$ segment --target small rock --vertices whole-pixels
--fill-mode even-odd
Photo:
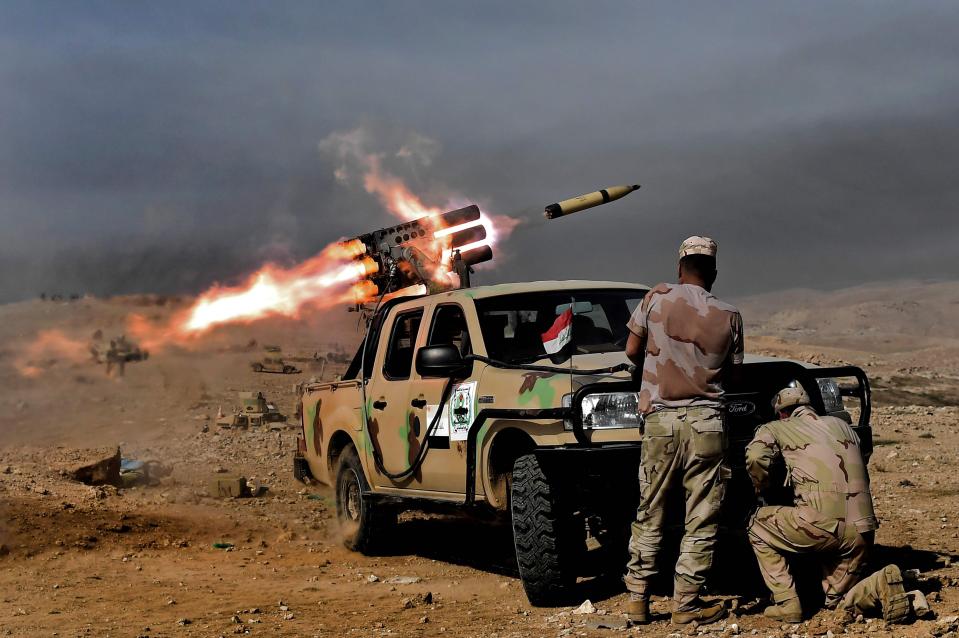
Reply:
[[[585,625],[587,629],[627,629],[628,623],[624,617],[618,616],[613,616],[594,614],[587,614],[585,618]]]
[[[184,626],[192,624],[192,621],[188,618],[182,618],[177,621],[177,625]]]
[[[419,623],[421,624],[425,624],[429,623],[429,619],[428,616],[424,616],[419,619]]]
[[[242,619],[237,615],[233,615],[231,618],[231,622],[235,624],[242,624]]]
[[[887,454],[886,458],[891,460],[897,458],[900,454],[896,451],[892,451]]]
[[[574,614],[580,615],[587,614],[596,614],[596,609],[589,599],[587,599],[578,607],[571,612]]]
[[[395,576],[387,579],[384,582],[388,584],[397,585],[404,585],[415,584],[421,582],[421,578],[414,576]]]
[[[378,582],[380,579],[374,574],[370,574],[367,579],[367,582],[372,583]]]
[[[284,620],[293,620],[295,617],[294,613],[289,613],[283,616]]]
[[[922,592],[917,590],[907,592],[907,595],[910,599],[914,614],[918,619],[923,619],[931,617],[933,613],[926,598]]]

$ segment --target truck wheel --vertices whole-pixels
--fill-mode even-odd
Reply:
[[[343,531],[343,542],[348,549],[366,554],[373,552],[389,527],[395,525],[396,513],[376,504],[367,496],[369,489],[360,461],[354,448],[349,446],[341,454],[337,473],[336,488],[336,503],[338,520]]]
[[[514,462],[511,485],[511,510],[515,552],[521,578],[530,603],[534,605],[547,605],[565,602],[575,581],[573,565],[573,535],[571,531],[571,516],[564,513],[556,492],[556,486],[552,485],[535,455],[529,454],[520,457]]]

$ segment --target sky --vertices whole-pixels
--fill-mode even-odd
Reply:
[[[391,225],[394,221],[374,196],[334,175],[341,161],[328,141],[358,130],[393,171],[428,203],[440,206],[454,198],[523,220],[475,283],[580,278],[651,282],[674,279],[677,246],[689,234],[707,234],[719,242],[717,293],[736,296],[794,287],[831,288],[902,278],[956,278],[959,268],[959,9],[955,2],[453,2],[59,2],[6,0],[0,10],[0,302],[50,293],[197,293],[213,283],[235,283],[267,260],[288,266],[313,255],[332,241]],[[642,190],[607,206],[548,223],[541,217],[544,205],[585,192],[625,183],[642,183]]]

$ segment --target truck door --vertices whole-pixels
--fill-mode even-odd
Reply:
[[[372,449],[370,453],[379,457],[385,469],[392,474],[406,471],[419,451],[424,428],[411,420],[412,412],[409,395],[413,357],[424,313],[423,308],[398,311],[392,323],[384,332],[388,337],[376,359],[383,362],[382,368],[374,373],[367,397],[371,409],[368,427]],[[406,479],[394,481],[374,470],[373,475],[373,484],[380,487],[403,486],[422,490],[421,471]]]
[[[414,368],[411,376],[409,386],[411,392],[408,400],[411,410],[411,421],[419,424],[420,436],[424,436],[432,421],[439,414],[438,426],[428,443],[428,449],[423,466],[423,489],[464,494],[466,477],[466,429],[474,416],[476,401],[476,384],[469,379],[455,379],[453,389],[445,406],[439,406],[447,379],[419,377]],[[433,310],[427,330],[424,345],[455,345],[464,356],[472,352],[470,334],[465,313],[462,307],[455,303],[438,304]]]

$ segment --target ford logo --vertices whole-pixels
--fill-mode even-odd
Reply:
[[[727,406],[727,413],[734,416],[746,416],[754,413],[756,409],[756,405],[749,401],[743,400],[731,401]]]

